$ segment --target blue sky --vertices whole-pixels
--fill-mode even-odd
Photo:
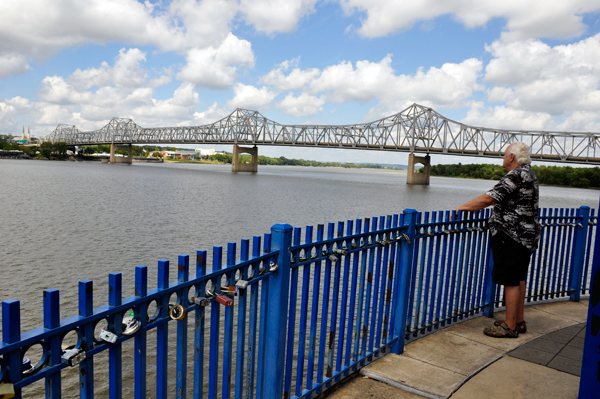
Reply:
[[[288,124],[347,124],[365,122],[396,113],[415,102],[431,107],[447,117],[474,125],[498,128],[600,132],[600,2],[587,0],[531,0],[527,1],[465,0],[457,1],[415,0],[410,3],[380,0],[187,0],[140,2],[132,0],[11,0],[0,3],[0,133],[18,134],[25,124],[35,137],[50,133],[59,123],[73,124],[83,131],[101,128],[114,116],[131,118],[143,127],[198,125],[209,123],[226,116],[237,107],[255,109],[272,120]],[[297,148],[261,147],[260,154],[332,161],[406,163],[407,154]],[[433,163],[490,162],[484,159],[437,156]]]

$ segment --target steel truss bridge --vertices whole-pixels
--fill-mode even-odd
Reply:
[[[296,146],[386,151],[500,158],[509,144],[516,141],[523,141],[531,147],[533,160],[537,160],[584,164],[600,164],[600,133],[512,130],[470,126],[444,117],[431,108],[414,104],[397,114],[371,122],[348,125],[284,125],[266,118],[257,111],[237,109],[228,116],[213,123],[200,126],[180,127],[143,128],[130,119],[114,118],[100,130],[81,132],[73,125],[60,125],[49,135],[42,137],[40,141],[65,142],[70,145],[125,144],[218,144]]]

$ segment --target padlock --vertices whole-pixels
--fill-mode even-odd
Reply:
[[[332,254],[333,255],[329,255],[329,260],[333,262],[336,262],[338,259],[338,257]]]
[[[248,286],[248,281],[244,280],[238,280],[236,283],[236,294],[237,296],[239,291],[239,295],[244,295],[245,293],[245,291]]]
[[[182,305],[178,304],[171,308],[169,313],[170,317],[174,320],[181,320],[185,317],[186,313],[185,309]]]
[[[109,331],[102,329],[99,334],[100,340],[102,340],[109,343],[115,343],[117,340],[117,335]]]
[[[86,359],[86,353],[80,349],[75,348],[64,351],[61,357],[61,363],[66,365],[70,367],[74,366],[78,364],[82,361]]]
[[[7,399],[15,397],[14,386],[12,383],[0,383],[0,399]]]
[[[27,374],[33,370],[33,366],[31,365],[31,361],[29,358],[25,357],[24,357],[22,361],[22,372],[25,374]]]
[[[236,292],[236,286],[223,286],[225,287],[221,287],[221,293],[223,294],[234,295]]]
[[[135,333],[139,330],[141,326],[141,321],[136,318],[130,314],[129,316],[125,316],[122,321],[122,334],[127,336],[131,335]]]
[[[233,299],[225,295],[219,295],[216,297],[216,301],[220,303],[224,306],[232,306],[234,303]]]
[[[199,297],[201,298],[192,298],[192,301],[197,305],[203,307],[207,306],[211,303],[210,299]]]

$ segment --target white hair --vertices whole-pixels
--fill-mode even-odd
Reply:
[[[516,162],[520,165],[529,164],[532,162],[531,158],[531,154],[529,146],[522,142],[513,142],[507,149],[507,153],[514,154]]]

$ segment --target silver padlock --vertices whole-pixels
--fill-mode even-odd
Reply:
[[[211,301],[210,300],[210,299],[205,298],[202,297],[198,298],[193,298],[193,302],[197,305],[203,307],[205,307],[209,305]]]
[[[115,343],[117,340],[117,335],[109,331],[102,329],[99,336],[101,340],[102,340],[109,343]]]
[[[332,254],[330,255],[329,256],[329,260],[333,262],[336,262],[338,259],[338,257]]]
[[[86,359],[86,353],[80,349],[75,348],[64,351],[61,357],[61,363],[66,365],[70,367],[74,366],[78,364],[82,361]]]
[[[249,281],[242,280],[238,280],[236,283],[236,287],[238,287],[240,289],[246,289],[249,283],[247,282]]]
[[[131,335],[135,333],[140,329],[141,325],[141,321],[134,317],[130,315],[128,316],[123,317],[122,324],[122,334],[127,336]]]

